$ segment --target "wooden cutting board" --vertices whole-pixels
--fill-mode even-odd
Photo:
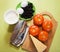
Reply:
[[[45,15],[49,16],[53,23],[53,28],[51,32],[49,32],[49,37],[48,41],[44,42],[44,43],[47,47],[47,49],[43,52],[48,52],[50,47],[55,33],[57,26],[57,22],[54,18],[51,13],[47,12],[41,12],[43,13],[39,13],[42,14],[44,16]],[[37,52],[37,51],[29,35],[30,34],[28,34],[25,41],[22,46],[23,49],[28,50],[28,52]],[[33,21],[32,20],[29,24],[29,26],[32,25]]]
[[[31,35],[30,36],[31,38],[33,43],[37,50],[37,52],[41,52],[45,51],[46,48],[47,50],[47,46],[40,41],[35,37]]]
[[[28,33],[25,41],[22,46],[22,48],[30,52],[37,52],[37,51],[29,35],[29,33]]]

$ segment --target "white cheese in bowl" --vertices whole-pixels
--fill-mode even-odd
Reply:
[[[25,1],[25,0],[21,3],[21,7],[26,7],[28,5],[28,1]]]
[[[5,22],[9,24],[14,24],[18,22],[19,21],[19,17],[18,13],[14,10],[9,10],[5,12],[4,17]]]
[[[21,8],[18,8],[17,10],[18,14],[23,14],[24,12],[25,11]]]

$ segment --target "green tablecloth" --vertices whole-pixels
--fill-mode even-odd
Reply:
[[[9,25],[5,23],[4,18],[4,12],[9,9],[15,9],[16,5],[20,2],[22,1],[20,0],[0,0],[0,52],[27,52],[25,51],[24,51],[20,48],[18,49],[13,46],[9,44],[10,37],[12,32],[11,32],[13,29],[13,27],[9,27]],[[54,37],[53,41],[50,48],[49,52],[60,52],[60,22],[59,24],[60,20],[60,0],[29,0],[35,5],[36,11],[36,13],[39,13],[43,11],[48,11],[53,14],[54,18],[57,20],[58,24],[57,30]]]

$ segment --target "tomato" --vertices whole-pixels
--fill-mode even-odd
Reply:
[[[40,28],[38,26],[34,25],[32,25],[31,27],[30,25],[29,32],[30,34],[34,36],[38,35],[40,31]]]
[[[34,16],[33,19],[34,24],[39,25],[41,25],[43,23],[44,19],[44,17],[40,14],[38,14]]]
[[[38,39],[43,42],[46,42],[44,41],[48,40],[48,32],[44,31],[41,31],[38,36]]]
[[[53,30],[52,29],[53,25],[51,20],[45,20],[42,25],[43,29],[47,31]]]

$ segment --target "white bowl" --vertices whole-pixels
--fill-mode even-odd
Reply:
[[[11,10],[7,10],[4,14],[4,19],[6,23],[10,24],[14,24],[18,22],[19,20],[19,15],[16,11],[16,10],[9,9]]]

